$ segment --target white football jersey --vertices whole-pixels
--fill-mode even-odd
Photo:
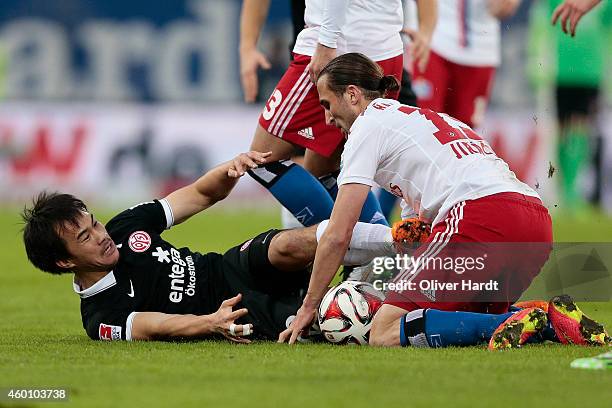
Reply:
[[[401,0],[348,0],[343,22],[340,28],[341,32],[337,45],[338,54],[350,52],[359,52],[376,61],[380,61],[394,57],[403,53],[403,45],[400,33],[403,23],[403,12]],[[293,52],[299,54],[312,56],[319,41],[319,28],[323,23],[323,14],[324,0],[306,0],[305,19],[306,28],[299,33]]]
[[[528,196],[539,197],[535,190],[517,179],[506,163],[495,154],[489,145],[465,124],[447,115],[402,104],[393,100],[379,98],[370,103],[364,113],[357,118],[352,126],[342,155],[341,170],[337,185],[356,183],[372,186],[376,184],[395,195],[402,198],[408,211],[403,211],[402,218],[418,216],[421,220],[435,224],[443,220],[452,206],[464,200],[471,200],[502,192],[517,192]]]
[[[498,19],[489,13],[487,0],[439,0],[438,5],[438,21],[432,38],[431,49],[445,59],[458,64],[472,66],[498,66],[501,60],[500,45],[500,23]]]

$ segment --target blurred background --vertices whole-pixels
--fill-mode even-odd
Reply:
[[[163,195],[181,185],[191,181],[216,164],[248,149],[263,104],[288,65],[292,31],[289,0],[273,0],[259,48],[268,56],[273,68],[260,73],[260,102],[245,105],[240,85],[238,52],[240,0],[121,1],[117,0],[2,0],[0,8],[0,205],[21,205],[42,188],[64,190],[113,208]],[[559,174],[555,89],[560,57],[556,54],[559,28],[550,26],[551,1],[523,1],[516,15],[502,24],[502,64],[497,72],[492,100],[480,131],[522,180],[539,190],[547,206],[554,211],[581,213],[597,211],[612,213],[612,40],[609,14],[602,12],[596,35],[604,47],[595,54],[574,62],[583,72],[601,70],[599,108],[581,150],[583,164],[575,168],[577,192],[570,206],[562,196],[563,181]],[[256,206],[276,206],[267,193],[246,176],[229,201]],[[578,38],[587,30],[586,18],[578,29]]]

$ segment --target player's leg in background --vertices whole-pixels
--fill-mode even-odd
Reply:
[[[291,229],[304,227],[297,219],[288,209],[281,205],[281,225],[283,229]],[[299,165],[303,166],[305,149],[295,145],[295,150],[293,156],[292,154],[291,160]]]
[[[455,64],[452,64],[451,77],[447,98],[447,113],[471,127],[475,129],[481,125],[485,114],[494,81],[495,67],[474,67]]]
[[[578,185],[578,180],[582,172],[586,167],[591,156],[591,141],[593,145],[594,182],[592,198],[593,204],[599,204],[601,184],[601,137],[598,133],[596,124],[598,88],[575,86],[556,86],[558,126],[559,136],[557,153],[561,179],[561,194],[563,205],[563,210],[570,212],[578,210],[584,205],[584,199]]]
[[[334,153],[330,157],[326,157],[311,150],[307,150],[305,156],[305,168],[314,175],[317,176],[334,201],[337,195],[338,188],[337,183],[337,179],[339,172],[340,162],[340,158],[343,148],[343,144],[340,144]],[[383,214],[376,196],[370,190],[363,207],[358,221],[385,225],[388,225],[387,221]]]
[[[309,80],[306,69],[309,57],[296,55],[294,60],[269,99],[259,120],[259,126],[253,148],[267,147],[261,140],[275,138],[290,142],[306,148],[317,154],[318,161],[305,160],[317,174],[323,174],[338,169],[341,147],[344,137],[338,129],[325,123],[324,111],[319,103],[316,89]],[[289,163],[272,162],[248,173],[269,190],[282,205],[286,208],[305,226],[312,225],[330,217],[333,206],[333,198],[317,179],[302,167]],[[386,222],[379,210],[377,202],[373,196],[366,204],[362,220]]]
[[[432,51],[427,65],[424,71],[420,71],[417,65],[413,63],[413,88],[417,97],[418,107],[430,109],[434,111],[446,113],[446,103],[449,84],[449,65],[450,63]]]

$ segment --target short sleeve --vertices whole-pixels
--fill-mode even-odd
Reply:
[[[155,200],[138,204],[122,212],[117,215],[107,223],[106,228],[109,234],[115,242],[120,242],[129,234],[135,230],[142,230],[158,234],[161,234],[164,230],[169,228],[173,225],[174,221],[172,210],[168,202],[164,199],[160,200]]]
[[[133,319],[137,312],[117,310],[109,310],[107,311],[98,311],[91,316],[84,324],[86,332],[91,339],[96,340],[114,341],[121,340],[131,341],[133,337],[131,336]]]
[[[351,133],[344,148],[341,161],[341,170],[338,180],[338,185],[353,183],[362,184],[370,186],[375,186],[374,179],[380,159],[381,145],[381,131],[380,127],[373,126],[364,118],[360,118],[361,122],[356,128],[352,129]]]

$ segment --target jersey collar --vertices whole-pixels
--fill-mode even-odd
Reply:
[[[349,130],[349,134],[353,131],[360,119],[370,111],[374,102],[381,100],[383,100],[383,98],[377,98],[373,100],[372,100],[355,120]]]
[[[74,290],[82,299],[90,297],[107,289],[117,284],[113,271],[111,271],[101,279],[93,285],[87,289],[81,290],[80,286],[73,280],[73,286]]]

